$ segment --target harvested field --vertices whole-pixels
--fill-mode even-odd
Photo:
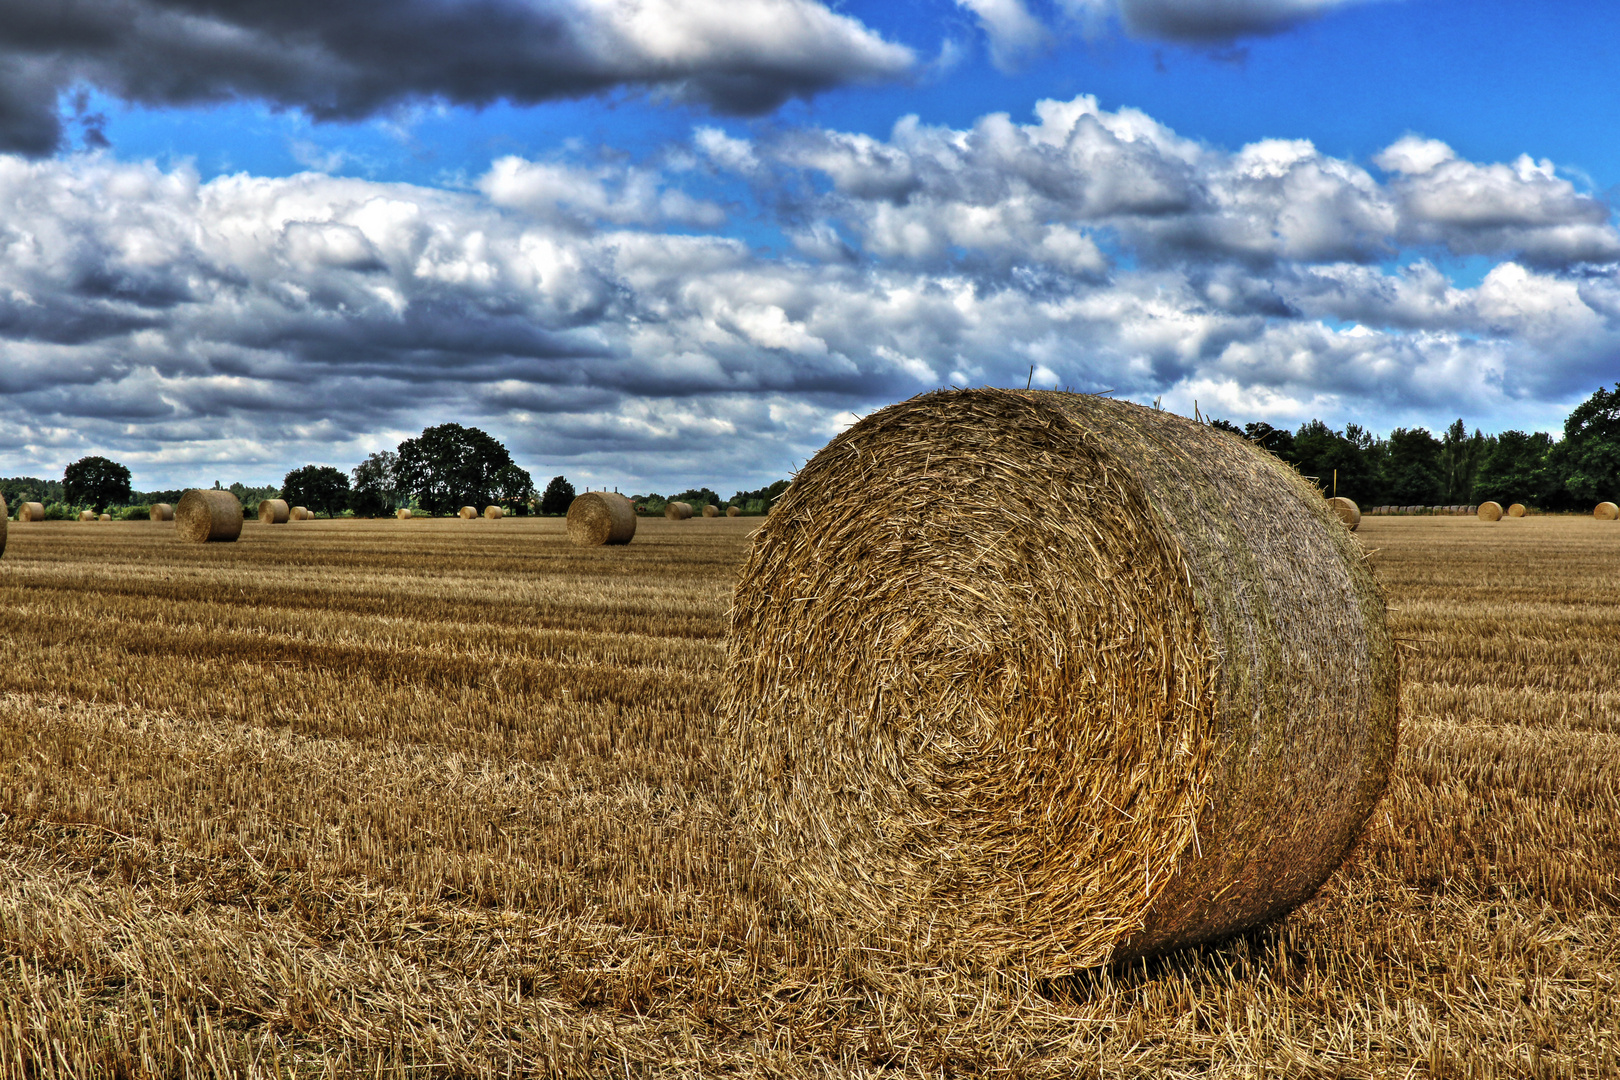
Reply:
[[[1620,554],[1610,525],[1582,517],[1534,516],[1507,528],[1459,516],[1365,517],[1357,534],[1390,592],[1392,627],[1407,646],[1398,768],[1365,842],[1318,896],[1276,926],[1137,968],[1032,983],[1011,972],[924,969],[851,940],[818,942],[754,872],[754,854],[733,830],[713,702],[731,588],[753,520],[642,521],[628,548],[575,548],[561,519],[510,518],[500,530],[468,530],[457,521],[316,521],[297,531],[247,522],[236,545],[186,545],[147,521],[85,530],[54,521],[12,531],[0,570],[0,599],[10,616],[0,650],[0,1073],[493,1076],[510,1072],[583,1076],[1608,1076],[1620,1069],[1620,615]]]

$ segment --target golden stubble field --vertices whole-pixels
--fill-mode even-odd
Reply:
[[[1140,968],[1034,984],[1012,972],[932,970],[796,923],[754,869],[753,851],[730,827],[724,741],[714,716],[730,590],[754,521],[644,521],[629,548],[573,550],[559,520],[249,523],[237,545],[184,546],[154,523],[13,525],[0,571],[0,1074],[21,1076],[226,1075],[905,1076],[1609,1076],[1620,1066],[1620,525],[1577,519],[1366,518],[1361,526],[1407,646],[1399,768],[1363,846],[1317,898],[1276,927]]]

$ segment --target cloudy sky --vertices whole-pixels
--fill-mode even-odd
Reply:
[[[84,453],[104,453],[132,466],[138,488],[272,481],[302,463],[350,466],[433,423],[483,426],[536,475],[637,491],[753,487],[788,473],[856,415],[939,385],[1056,385],[1283,427],[1314,417],[1383,431],[1418,424],[1555,430],[1572,404],[1620,376],[1620,241],[1609,196],[1620,181],[1620,24],[1601,3],[1543,0],[430,0],[0,0],[0,392],[0,474],[54,477]]]

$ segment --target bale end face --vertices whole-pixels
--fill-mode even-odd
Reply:
[[[614,492],[586,492],[576,497],[569,506],[566,519],[569,540],[577,546],[623,545],[630,542],[635,535],[637,524],[633,506],[625,496]]]
[[[24,502],[18,512],[18,522],[40,522],[45,520],[45,513],[43,504],[36,501]]]
[[[672,521],[687,520],[693,516],[693,510],[689,503],[682,501],[667,502],[664,514],[665,518]]]
[[[712,504],[705,504],[702,509],[702,515],[706,518],[714,518],[720,516],[720,509],[716,506]]]
[[[213,490],[194,489],[184,493],[174,512],[177,538],[186,542],[235,542],[243,529],[243,507],[235,495],[227,490]]]
[[[1484,521],[1493,522],[1499,521],[1503,515],[1503,508],[1496,501],[1489,501],[1480,504],[1476,513],[1477,518]]]
[[[473,506],[464,506],[459,509],[458,516],[463,520],[472,520],[479,516],[478,512]]]
[[[1514,503],[1506,509],[1506,516],[1514,518],[1521,518],[1527,516],[1527,508],[1522,504],[1518,503]]]
[[[303,521],[313,519],[314,514],[306,508],[302,506],[292,506],[289,511],[289,521]]]
[[[742,515],[742,510],[738,507],[733,505],[727,507],[726,514],[727,518],[734,518]]]
[[[485,507],[483,516],[487,520],[501,520],[504,516],[504,511],[502,507],[492,504]]]
[[[272,524],[287,523],[290,517],[290,508],[288,503],[281,499],[268,499],[260,501],[258,509],[258,517],[261,523]]]
[[[1344,497],[1335,497],[1329,500],[1329,506],[1350,531],[1357,531],[1362,517],[1359,507],[1354,501]]]
[[[174,508],[171,504],[163,503],[158,503],[151,506],[149,512],[149,520],[153,522],[169,522],[174,520]]]
[[[79,513],[78,518],[79,521],[84,522],[92,521],[96,520],[96,514],[92,511],[88,510],[84,510]]]
[[[1303,477],[1244,441],[1166,413],[1087,395],[975,390],[930,393],[870,415],[836,438],[801,470],[760,530],[735,591],[722,713],[733,734],[732,769],[765,863],[807,914],[937,956],[947,951],[1050,976],[1225,936],[1279,915],[1316,892],[1356,841],[1387,781],[1395,750],[1398,668],[1380,593],[1358,544]],[[967,486],[984,496],[942,526],[938,510]]]
[[[1613,502],[1607,501],[1598,504],[1594,511],[1594,517],[1598,520],[1610,521],[1620,519],[1620,506]]]

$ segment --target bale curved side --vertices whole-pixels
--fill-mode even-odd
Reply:
[[[492,504],[485,507],[483,514],[486,520],[501,520],[504,516],[504,509],[497,505]]]
[[[726,513],[727,518],[734,518],[742,515],[742,510],[735,505],[727,506]]]
[[[290,508],[287,502],[281,499],[267,499],[260,502],[258,508],[258,518],[261,523],[272,524],[286,523],[290,516]]]
[[[1514,503],[1506,509],[1506,516],[1516,518],[1521,518],[1527,515],[1527,509],[1522,503]]]
[[[664,514],[667,520],[685,520],[693,517],[693,510],[689,503],[683,501],[667,502]]]
[[[713,504],[705,504],[702,508],[702,516],[706,518],[712,518],[720,516],[720,511],[719,507]]]
[[[567,512],[567,530],[570,541],[577,546],[621,545],[628,543],[635,535],[637,524],[634,508],[627,497],[615,492],[586,492],[576,497],[571,503]]]
[[[96,521],[103,522],[109,522],[113,520],[112,515],[107,512],[103,512],[96,516]]]
[[[233,542],[239,538],[243,525],[243,507],[232,491],[195,489],[184,493],[174,512],[177,538],[189,542]]]
[[[1480,504],[1476,513],[1477,518],[1484,521],[1493,522],[1499,521],[1503,515],[1503,508],[1496,501],[1489,501]]]
[[[1346,856],[1385,787],[1396,746],[1398,669],[1381,595],[1359,546],[1296,471],[1237,437],[1158,411],[1102,398],[1054,392],[970,390],[932,392],[870,415],[836,438],[803,468],[760,530],[734,596],[723,714],[730,728],[739,800],[782,887],[807,913],[886,938],[1056,974],[1224,936],[1282,914],[1314,893]]]
[[[463,520],[471,520],[476,518],[480,515],[474,506],[462,506],[458,512],[458,516]]]
[[[149,508],[149,520],[153,522],[168,522],[174,520],[174,507],[167,503],[156,503]]]
[[[44,506],[41,502],[31,501],[22,504],[18,513],[18,521],[23,522],[37,522],[45,520]]]
[[[412,511],[408,508],[400,508],[396,510],[396,518],[399,520],[408,520],[413,516]]]
[[[80,522],[96,521],[96,515],[94,511],[90,510],[83,510],[77,515]]]
[[[1354,501],[1344,497],[1335,497],[1329,500],[1329,506],[1350,531],[1357,531],[1362,517],[1359,507]]]
[[[1613,502],[1605,501],[1598,504],[1594,510],[1594,517],[1598,520],[1615,520],[1620,517],[1620,507]]]

